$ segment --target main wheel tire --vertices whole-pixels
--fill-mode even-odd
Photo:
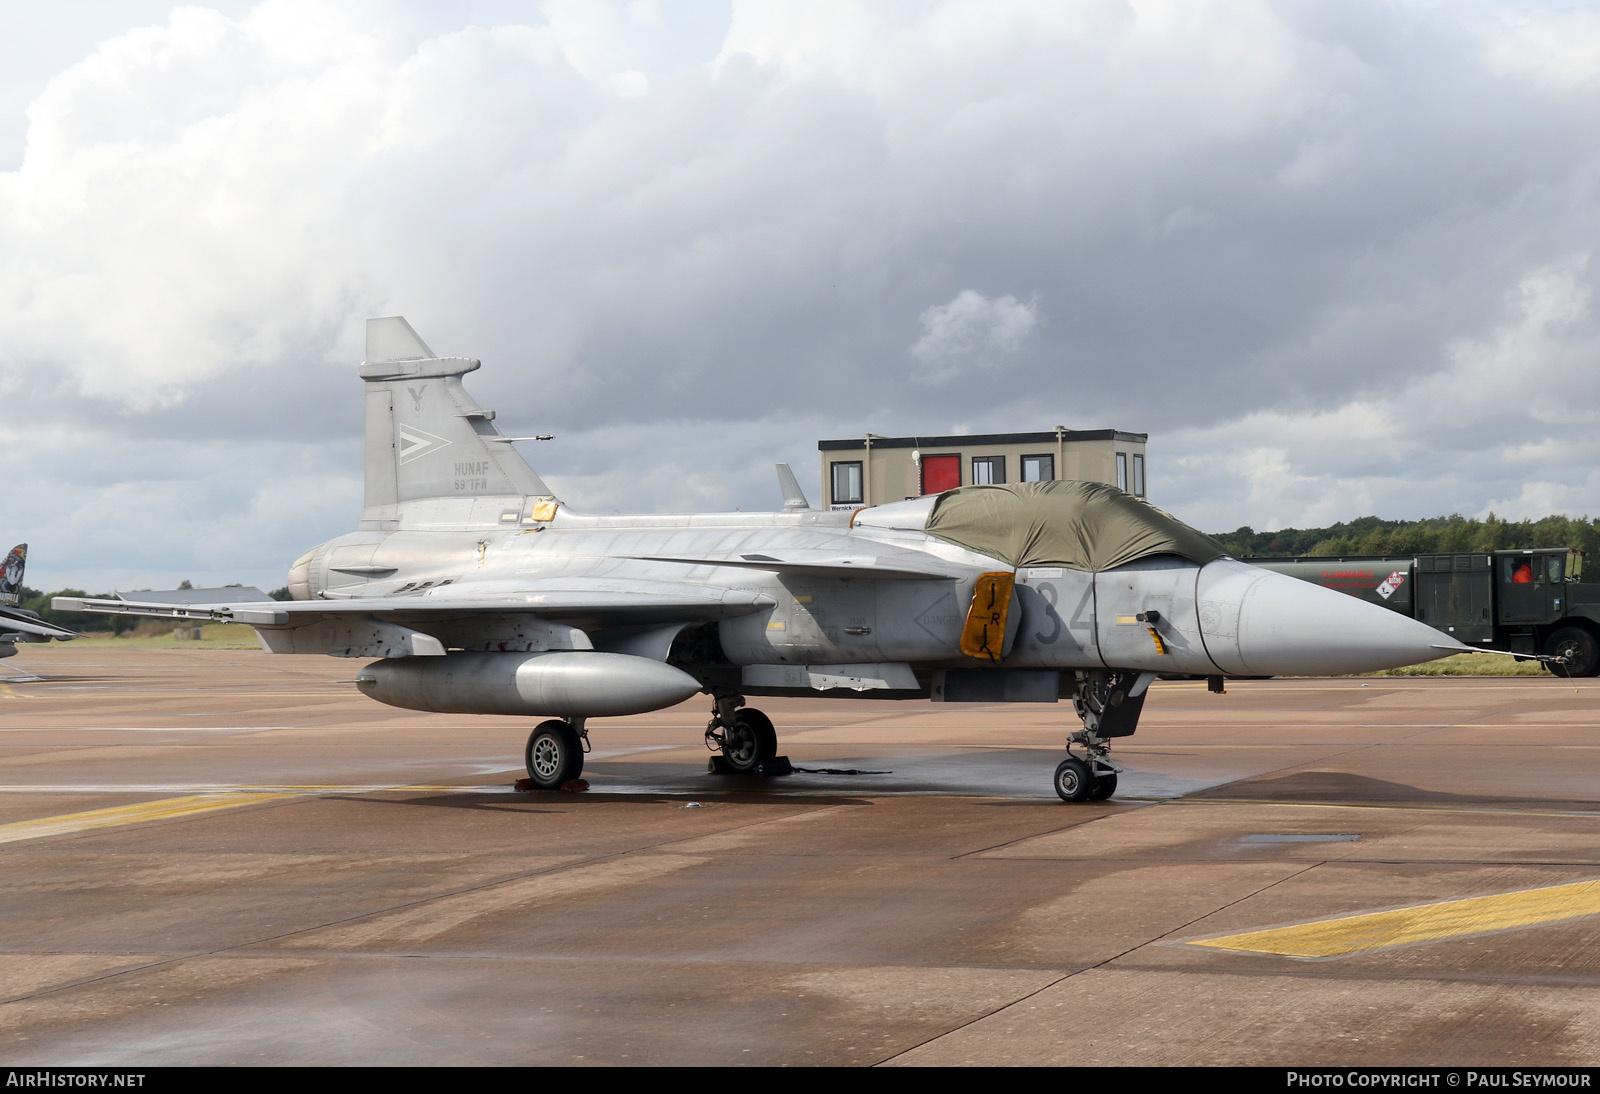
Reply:
[[[1061,762],[1056,769],[1054,777],[1054,785],[1056,792],[1064,801],[1073,803],[1082,802],[1089,799],[1095,782],[1086,763],[1074,757],[1070,757]]]
[[[1553,631],[1547,640],[1545,650],[1547,655],[1565,658],[1565,664],[1546,663],[1546,667],[1557,676],[1589,677],[1600,674],[1600,643],[1592,632],[1580,626],[1564,626]]]
[[[1118,778],[1116,772],[1110,772],[1100,776],[1094,780],[1094,784],[1089,795],[1090,800],[1097,801],[1109,799],[1115,792],[1118,782]]]
[[[577,732],[569,723],[559,720],[550,720],[540,724],[530,735],[525,752],[526,766],[529,778],[536,788],[546,790],[556,789],[581,775],[583,764],[582,742]]]
[[[770,720],[760,711],[753,708],[745,708],[736,714],[732,725],[723,727],[723,756],[730,768],[740,773],[756,773],[776,755],[777,747],[775,730]]]

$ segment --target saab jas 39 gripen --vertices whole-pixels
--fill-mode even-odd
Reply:
[[[746,701],[755,696],[850,696],[986,703],[1071,701],[1083,727],[1069,734],[1054,789],[1066,801],[1107,798],[1118,781],[1108,744],[1135,731],[1150,683],[1160,676],[1204,678],[1219,692],[1226,677],[1354,673],[1427,661],[1462,648],[1421,623],[1344,595],[1234,560],[1213,540],[1137,498],[1106,485],[1069,480],[972,487],[854,511],[813,510],[783,465],[784,511],[680,516],[584,515],[559,501],[462,386],[479,360],[437,356],[399,316],[368,321],[365,381],[365,497],[360,528],[310,550],[289,571],[290,602],[274,602],[255,590],[198,590],[111,600],[57,598],[57,608],[248,623],[269,651],[372,658],[355,680],[372,699],[409,710],[538,716],[524,753],[532,786],[557,789],[580,774],[592,719],[658,710],[704,692],[712,702],[706,742],[732,772],[770,774],[778,750],[774,725]]]
[[[69,640],[79,637],[78,633],[43,621],[36,613],[19,607],[26,560],[27,544],[18,544],[6,555],[0,573],[0,659],[17,654],[17,642],[41,643],[56,640]]]

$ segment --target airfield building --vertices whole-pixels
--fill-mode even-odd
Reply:
[[[890,437],[867,434],[859,437],[819,441],[824,506],[831,508],[854,508],[903,500],[968,485],[1072,479],[1109,483],[1140,497],[1146,497],[1146,434],[1107,429],[1079,430],[1060,427],[1041,432],[947,436]]]

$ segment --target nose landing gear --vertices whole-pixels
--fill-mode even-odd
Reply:
[[[1068,739],[1069,756],[1056,767],[1054,782],[1056,793],[1066,802],[1099,801],[1111,797],[1117,786],[1119,768],[1108,758],[1109,746],[1101,739],[1085,730],[1072,733]],[[1069,751],[1074,743],[1081,745],[1087,754],[1086,758],[1080,758]]]
[[[1085,727],[1068,735],[1067,756],[1056,768],[1053,784],[1056,792],[1065,802],[1077,802],[1108,799],[1116,791],[1119,767],[1110,760],[1108,738],[1132,735],[1136,728],[1148,686],[1156,678],[1154,673],[1078,671],[1073,698],[1074,707]],[[1086,755],[1081,758],[1073,753],[1073,745],[1080,746]]]

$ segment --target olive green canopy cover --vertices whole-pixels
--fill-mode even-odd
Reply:
[[[1144,501],[1111,486],[1094,482],[1060,480],[959,488],[938,496],[924,528],[929,534],[986,555],[1002,559],[1014,567],[1059,566],[1093,572],[1105,571],[1154,554],[1176,554],[1202,565],[1228,553],[1219,543]]]

